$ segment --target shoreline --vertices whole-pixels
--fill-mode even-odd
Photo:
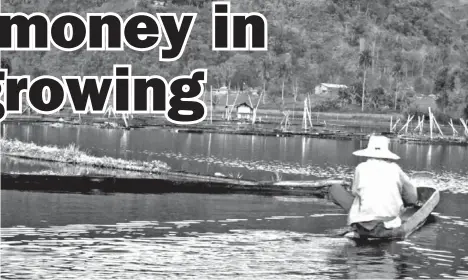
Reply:
[[[195,192],[200,193],[228,193],[237,192],[255,194],[283,194],[324,195],[324,189],[334,184],[346,184],[344,180],[331,179],[307,181],[257,181],[225,176],[204,175],[182,171],[171,170],[165,163],[160,161],[146,162],[132,161],[103,157],[95,157],[87,154],[75,148],[59,148],[52,146],[40,146],[30,143],[26,143],[15,140],[12,141],[1,139],[1,156],[28,161],[32,163],[51,162],[63,166],[65,171],[55,172],[51,171],[26,173],[2,172],[1,180],[4,184],[2,189],[57,191],[88,193],[96,191],[106,193],[120,192],[143,193]],[[81,167],[87,169],[86,174],[74,174],[66,171],[65,166]],[[77,159],[69,160],[70,156],[78,155]],[[130,171],[125,175],[121,174]]]
[[[131,120],[131,124],[126,128],[122,119],[116,119],[98,118],[91,116],[83,117],[80,122],[76,119],[66,119],[56,116],[52,117],[34,116],[25,116],[5,119],[3,123],[33,124],[50,125],[56,127],[60,127],[65,125],[78,126],[89,126],[104,129],[122,129],[126,130],[143,129],[170,129],[177,133],[195,133],[199,134],[208,133],[228,134],[237,135],[249,135],[279,137],[292,137],[296,136],[322,139],[345,140],[367,140],[372,133],[376,134],[385,135],[393,141],[397,141],[401,143],[429,144],[443,144],[468,146],[468,136],[449,136],[450,131],[448,127],[441,126],[445,132],[443,136],[434,132],[432,140],[426,131],[424,134],[412,133],[413,129],[409,129],[410,133],[400,133],[388,132],[388,123],[382,123],[382,115],[374,115],[375,120],[369,120],[363,123],[358,120],[343,119],[321,123],[313,123],[313,127],[305,130],[296,124],[292,125],[291,129],[286,130],[278,128],[278,123],[265,121],[259,122],[254,125],[250,123],[233,121],[227,121],[219,119],[213,120],[213,124],[207,121],[193,125],[176,125],[168,122],[163,117],[145,118],[136,118]],[[373,132],[352,132],[353,128],[357,128],[366,129]],[[368,113],[362,116],[370,116]]]

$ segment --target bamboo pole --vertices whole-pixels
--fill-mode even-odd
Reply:
[[[430,125],[429,123],[430,129],[430,138],[432,141],[433,137],[433,121],[431,109],[432,108],[428,107],[429,115]]]
[[[415,131],[419,128],[420,128],[421,124],[421,119],[420,121],[421,117],[419,115],[418,118],[418,125],[412,130]]]
[[[408,118],[406,124],[400,129],[398,133],[399,133],[403,130],[405,130],[405,133],[407,133],[408,128],[409,124],[412,120],[414,118],[414,114],[413,116],[408,116]]]
[[[393,116],[391,116],[390,125],[390,131],[388,132],[392,132],[393,124]]]
[[[312,124],[311,114],[309,110],[309,108],[307,108],[308,119],[309,119],[310,124],[310,128],[313,128],[313,122]]]
[[[263,93],[265,93],[266,89],[266,83],[264,80],[263,87]],[[263,97],[263,104],[265,104],[265,95],[267,94],[264,94]]]
[[[405,130],[405,134],[409,133],[408,132],[409,125],[410,125],[414,117],[414,115],[412,116],[411,117],[408,122]]]
[[[265,92],[265,89],[264,89],[261,94],[258,100],[256,107],[257,110],[260,104],[261,99]]]
[[[458,134],[458,132],[455,128],[453,124],[453,120],[451,118],[449,124],[451,127],[453,132],[453,136],[457,136]]]
[[[128,124],[126,116],[126,114],[122,114],[122,117],[124,121],[126,127],[128,128]]]
[[[308,99],[304,100],[304,104],[303,117],[303,126],[304,130],[307,130],[307,100]]]
[[[407,127],[411,116],[409,115],[408,114],[407,121],[403,127],[397,132],[399,133]]]
[[[392,129],[392,133],[393,132],[395,131],[397,126],[400,121],[400,119],[398,119],[394,125]]]
[[[254,108],[253,104],[251,100],[250,95],[248,95],[249,102],[251,107]]]
[[[233,110],[238,98],[239,92],[237,92],[234,102],[231,108],[228,106],[229,116],[229,120],[232,114],[232,110]]]
[[[265,89],[264,89],[261,94],[259,98],[256,106],[254,110],[253,109],[253,113],[252,124],[255,124],[257,112],[257,110],[259,106],[262,99],[263,94],[265,93]]]
[[[226,106],[230,105],[229,104],[229,87],[226,95]]]
[[[421,124],[420,133],[421,135],[423,133],[424,123],[425,115],[423,115],[421,120]]]
[[[444,135],[435,117],[432,115],[433,119],[433,120],[441,135],[444,136]]]
[[[229,87],[226,95],[226,108],[225,112],[226,116],[225,115],[226,120],[228,120],[229,122],[230,118],[229,112],[230,114],[229,105]]]
[[[213,115],[213,95],[212,86],[210,86],[210,99],[211,107],[210,118],[210,122],[212,125]]]
[[[461,117],[460,120],[462,124],[465,129],[465,135],[468,136],[468,121],[464,121]]]

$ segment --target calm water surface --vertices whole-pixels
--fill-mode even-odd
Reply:
[[[1,192],[1,219],[2,233],[1,254],[2,278],[18,279],[69,278],[91,279],[208,278],[221,279],[246,278],[279,279],[302,278],[468,278],[468,246],[465,241],[468,233],[468,148],[455,146],[425,146],[393,143],[391,148],[402,157],[401,166],[410,173],[418,171],[431,171],[431,180],[423,181],[442,190],[440,203],[435,214],[435,219],[405,241],[362,245],[357,245],[336,235],[344,231],[346,216],[338,207],[323,199],[286,197],[271,197],[240,195],[208,195],[186,194],[140,195],[133,194],[93,195],[6,191]],[[176,170],[182,169],[207,174],[218,172],[226,174],[242,174],[243,178],[268,179],[279,176],[284,179],[350,177],[358,161],[350,152],[365,146],[366,142],[311,139],[299,137],[283,138],[213,134],[186,134],[165,130],[141,130],[129,131],[97,129],[89,127],[68,127],[58,128],[35,125],[8,125],[4,127],[5,136],[39,144],[65,146],[73,142],[93,154],[140,160],[163,160]],[[29,164],[3,158],[2,171],[28,172],[46,169],[46,165],[33,167]]]

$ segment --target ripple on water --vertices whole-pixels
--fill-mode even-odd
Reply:
[[[56,279],[76,278],[89,279],[125,279],[150,277],[169,278],[225,279],[242,278],[282,279],[300,277],[314,278],[383,277],[397,278],[401,276],[397,270],[399,255],[385,249],[382,254],[376,252],[376,247],[355,247],[347,239],[334,237],[337,233],[315,234],[285,231],[232,229],[222,233],[186,231],[183,235],[168,226],[161,236],[153,236],[144,232],[137,238],[127,235],[108,237],[95,234],[105,227],[109,232],[118,232],[123,226],[131,228],[131,233],[151,227],[159,228],[167,222],[148,221],[134,221],[112,225],[71,225],[37,229],[24,227],[2,228],[2,232],[8,232],[20,240],[2,242],[2,277],[17,279],[51,278]],[[447,278],[456,276],[463,277],[468,276],[467,257],[460,259],[465,265],[458,265],[459,260],[450,251],[438,250],[407,240],[395,243],[413,252],[414,259],[405,261],[406,273],[419,278],[426,278],[428,269],[437,268],[443,272],[437,276]],[[201,220],[167,221],[174,226],[209,222]],[[236,219],[232,218],[221,221],[210,220],[219,226],[223,222],[244,222],[248,219]],[[305,219],[307,216],[274,216],[266,218],[281,219]],[[344,215],[336,213],[310,214],[309,217],[316,219],[329,215]],[[23,239],[23,232],[35,232],[37,236],[31,240]],[[88,233],[72,237],[62,234],[77,231],[84,231]],[[454,272],[448,273],[448,268]]]
[[[55,279],[76,278],[89,279],[93,278],[106,279],[115,279],[116,275],[121,279],[177,276],[177,278],[194,277],[201,279],[211,278],[255,277],[280,279],[287,275],[299,275],[304,274],[323,277],[341,275],[347,269],[345,265],[330,265],[334,249],[345,244],[346,240],[291,232],[235,230],[229,233],[198,234],[196,238],[192,237],[168,237],[129,239],[125,238],[107,239],[80,238],[75,240],[35,241],[14,246],[5,246],[2,250],[2,277],[10,276],[16,279],[23,277],[31,279],[45,277],[53,275]],[[296,240],[302,240],[299,244]]]

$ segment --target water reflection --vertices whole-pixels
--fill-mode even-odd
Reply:
[[[127,159],[128,157],[128,146],[129,138],[130,134],[128,130],[123,130],[122,133],[122,135],[120,139],[120,145],[119,147],[123,154],[124,159]]]
[[[82,129],[81,126],[78,126],[76,136],[76,142],[74,143],[80,143],[81,141],[80,142],[81,133]]]
[[[301,164],[304,165],[306,164],[306,159],[308,158],[308,154],[309,150],[308,148],[309,144],[308,141],[310,138],[303,137],[302,140],[302,147],[301,160]]]
[[[399,258],[397,262],[391,254],[393,247],[396,247],[396,243],[377,243],[359,247],[348,245],[343,248],[343,256],[346,258],[349,269],[349,278],[358,279],[378,279],[385,278],[396,279],[401,277],[399,276],[407,276],[402,273],[401,264],[405,263],[408,260],[404,258]]]

